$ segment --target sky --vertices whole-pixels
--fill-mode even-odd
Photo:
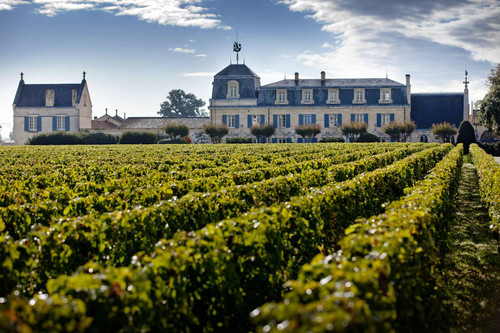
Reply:
[[[172,89],[182,89],[204,99],[208,106],[214,74],[237,60],[231,46],[236,39],[243,45],[239,59],[260,76],[262,85],[292,77],[298,71],[301,78],[320,78],[320,72],[325,70],[327,78],[389,78],[405,84],[405,74],[411,74],[412,92],[463,92],[464,71],[468,69],[470,97],[473,102],[482,99],[487,91],[486,79],[490,71],[500,63],[500,0],[207,0],[0,0],[0,115],[1,135],[5,140],[12,129],[12,104],[22,71],[26,83],[79,83],[85,70],[95,117],[104,115],[106,107],[113,116],[117,109],[120,116],[156,116],[160,105]]]

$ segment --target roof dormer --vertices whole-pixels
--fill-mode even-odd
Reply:
[[[46,89],[45,92],[45,106],[48,107],[53,107],[54,105],[55,97],[55,93],[54,89]]]

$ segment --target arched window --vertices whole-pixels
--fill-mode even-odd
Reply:
[[[226,98],[240,98],[239,89],[239,85],[238,81],[234,80],[231,80],[227,82],[228,88]]]

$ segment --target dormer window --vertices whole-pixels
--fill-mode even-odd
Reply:
[[[383,104],[387,104],[392,103],[391,94],[391,89],[389,88],[384,88],[380,89],[380,96],[379,103]]]
[[[72,91],[72,106],[75,106],[76,105],[77,91],[78,90],[74,89]]]
[[[239,85],[238,81],[234,80],[230,80],[228,83],[228,91],[226,97],[227,98],[240,98],[239,89]]]
[[[365,94],[365,89],[363,88],[355,88],[354,91],[354,98],[352,102],[354,104],[364,104],[366,103]]]
[[[54,105],[55,95],[55,91],[52,89],[47,89],[45,92],[45,106],[48,107],[53,107]]]
[[[301,103],[304,104],[313,104],[313,90],[311,89],[303,89],[302,92],[302,99]]]
[[[275,104],[281,104],[285,105],[288,104],[287,94],[287,90],[285,89],[277,89],[276,92],[276,97]]]
[[[328,95],[327,104],[340,104],[339,93],[339,89],[328,89]]]

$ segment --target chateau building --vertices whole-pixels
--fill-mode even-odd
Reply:
[[[77,132],[81,130],[91,128],[92,112],[92,105],[84,71],[81,83],[69,84],[26,84],[21,73],[21,77],[13,104],[13,133],[15,144],[25,144],[27,140],[35,135],[42,133],[48,133],[56,131]]]
[[[277,129],[275,135],[271,138],[271,142],[302,142],[302,138],[294,133],[297,125],[319,124],[322,132],[315,138],[315,142],[324,137],[341,137],[340,126],[346,122],[364,122],[368,124],[368,131],[387,141],[391,139],[382,131],[383,127],[393,121],[400,122],[414,120],[417,124],[417,130],[412,137],[412,141],[434,141],[438,140],[430,132],[431,124],[446,121],[458,126],[468,113],[467,93],[411,94],[410,75],[406,75],[405,85],[387,78],[327,79],[325,71],[316,79],[300,79],[296,72],[294,79],[283,80],[265,85],[261,85],[260,77],[244,64],[231,64],[215,75],[209,109],[211,113],[211,122],[215,124],[225,124],[231,129],[227,137],[251,137],[250,126],[262,124],[273,124]]]

